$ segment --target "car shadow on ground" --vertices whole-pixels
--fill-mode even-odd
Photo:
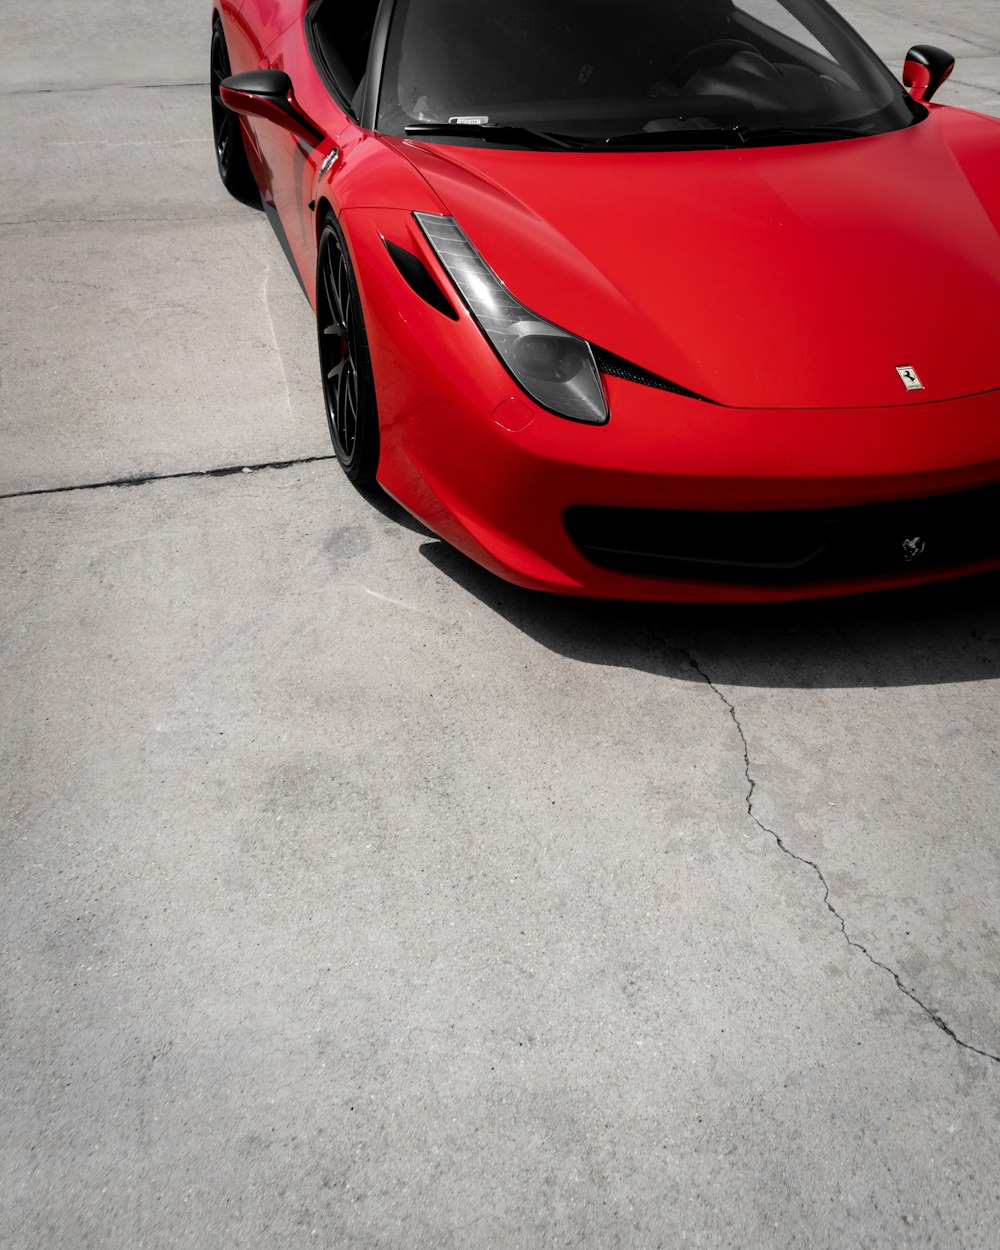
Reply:
[[[714,683],[747,687],[803,689],[904,687],[988,680],[1000,677],[1000,575],[982,576],[920,588],[820,601],[755,606],[645,605],[567,598],[523,590],[494,577],[447,544],[431,536],[418,550],[434,567],[517,628],[552,651],[584,663],[629,667],[692,681],[704,681],[708,671]]]

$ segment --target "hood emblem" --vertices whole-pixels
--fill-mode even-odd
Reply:
[[[920,391],[925,389],[923,384],[912,366],[898,366],[896,370],[907,391]]]
[[[904,559],[907,564],[911,563],[926,551],[926,541],[920,537],[912,537],[904,540],[902,544]]]

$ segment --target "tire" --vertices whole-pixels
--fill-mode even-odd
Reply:
[[[316,296],[317,324],[322,383],[329,431],[336,456],[348,478],[360,487],[374,483],[379,460],[380,440],[374,382],[369,349],[358,288],[345,238],[331,213],[324,221],[318,250]]]
[[[221,82],[230,75],[231,69],[225,38],[220,22],[217,17],[213,24],[211,47],[210,76],[213,137],[218,170],[222,183],[230,194],[243,203],[260,208],[260,195],[247,158],[239,117],[227,109],[222,101],[219,89]]]

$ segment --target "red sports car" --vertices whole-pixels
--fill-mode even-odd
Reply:
[[[379,485],[440,536],[504,579],[544,591],[628,599],[775,600],[909,584],[1000,567],[1000,120],[928,103],[954,64],[936,47],[911,48],[901,84],[824,0],[261,0],[215,0],[211,56],[213,120],[220,175],[231,193],[264,205],[317,316],[322,377],[333,448],[350,479]]]

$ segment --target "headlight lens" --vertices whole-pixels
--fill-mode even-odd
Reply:
[[[453,218],[415,212],[414,217],[488,340],[521,387],[542,406],[567,419],[594,424],[606,423],[609,416],[604,391],[589,343],[546,321],[519,303],[482,259]]]

